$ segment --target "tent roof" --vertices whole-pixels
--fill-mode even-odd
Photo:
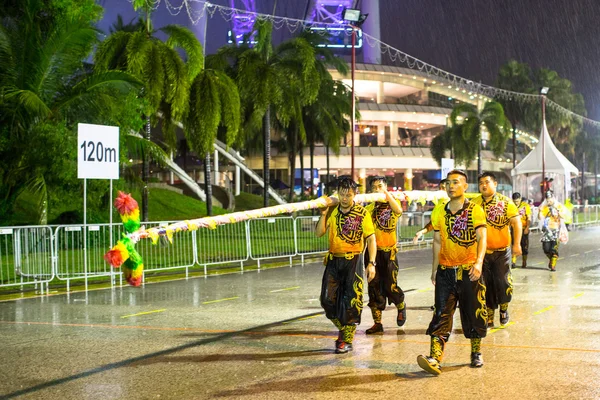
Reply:
[[[564,175],[566,171],[577,175],[580,171],[557,149],[552,141],[548,132],[545,120],[544,119],[542,130],[540,137],[540,141],[537,145],[511,172],[513,176],[521,174],[538,173],[542,173],[542,149],[544,149],[545,169],[545,173],[554,173]]]

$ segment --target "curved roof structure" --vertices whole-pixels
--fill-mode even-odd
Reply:
[[[567,175],[570,173],[574,174],[578,174],[579,170],[556,148],[550,137],[545,120],[544,120],[539,142],[536,146],[511,172],[512,176],[521,174],[542,173],[542,160],[545,159],[545,172]]]

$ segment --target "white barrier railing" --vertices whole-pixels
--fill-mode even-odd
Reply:
[[[283,217],[258,219],[236,224],[222,225],[213,230],[207,229],[178,233],[170,245],[163,237],[156,246],[147,240],[138,243],[138,249],[145,262],[144,268],[146,272],[180,269],[184,269],[187,277],[191,268],[199,266],[207,276],[209,266],[239,264],[240,270],[244,271],[244,264],[252,260],[260,270],[261,260],[288,258],[291,266],[294,257],[300,256],[303,264],[306,257],[324,254],[328,249],[327,234],[318,239],[313,233],[319,216],[304,216],[292,217]],[[0,228],[0,287],[22,287],[32,284],[42,292],[47,291],[49,282],[55,279],[66,281],[68,289],[71,281],[84,280],[86,287],[89,279],[108,277],[113,285],[117,276],[122,281],[120,270],[111,269],[102,257],[120,237],[123,231],[122,224],[95,224],[86,226],[80,225],[57,226],[54,230],[48,226],[33,226]],[[429,211],[408,213],[401,217],[397,226],[398,247],[411,246],[414,234],[429,222],[431,215]],[[573,226],[583,226],[600,222],[600,205],[573,207]],[[535,231],[538,227],[537,218],[538,209],[533,207],[531,230]],[[420,243],[431,241],[430,233],[420,238]]]
[[[48,284],[54,277],[54,239],[51,228],[47,226],[24,226],[22,227],[6,227],[0,228],[0,287],[11,287],[33,285],[43,293],[48,289]]]
[[[249,232],[249,255],[251,259],[256,260],[260,270],[260,260],[280,258],[289,258],[290,266],[292,265],[292,258],[297,254],[296,245],[296,233],[294,219],[293,217],[277,217],[273,218],[262,218],[248,221],[247,225]]]

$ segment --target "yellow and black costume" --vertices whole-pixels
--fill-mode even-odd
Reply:
[[[511,199],[497,192],[487,202],[481,195],[472,201],[484,208],[487,224],[487,249],[483,264],[483,278],[487,288],[486,299],[488,310],[488,325],[493,327],[494,310],[500,308],[500,321],[503,326],[509,321],[508,304],[512,299],[513,290],[511,268],[512,261],[511,248],[510,219],[519,215],[519,211]]]
[[[366,209],[355,203],[347,213],[343,213],[338,206],[334,208],[327,220],[326,225],[329,231],[329,252],[326,257],[325,262],[326,268],[323,276],[320,301],[327,318],[331,320],[339,330],[338,342],[342,341],[351,346],[356,328],[360,321],[363,304],[363,277],[364,267],[362,257],[365,239],[374,234],[372,219]]]
[[[395,213],[387,202],[374,202],[365,207],[371,216],[375,231],[377,245],[376,266],[376,277],[368,284],[369,301],[368,305],[372,312],[375,325],[366,331],[367,334],[380,333],[384,331],[381,323],[382,313],[388,303],[393,304],[398,308],[397,325],[402,327],[406,320],[406,308],[404,300],[405,296],[397,281],[399,268],[396,257],[397,253],[397,237],[396,230],[398,218],[403,214]],[[365,260],[369,259],[368,250],[365,256]]]
[[[431,364],[430,360],[437,365],[438,371],[443,354],[445,344],[448,340],[452,331],[454,314],[458,304],[464,337],[471,339],[472,349],[472,358],[475,353],[480,358],[480,350],[481,338],[486,336],[487,311],[485,303],[486,287],[482,278],[472,282],[469,277],[469,271],[477,260],[477,239],[476,230],[486,225],[485,215],[481,207],[465,198],[464,206],[454,215],[449,208],[449,203],[435,208],[432,213],[431,220],[434,230],[440,234],[441,244],[439,256],[439,264],[435,278],[435,311],[426,333],[431,336],[431,348],[430,357],[418,357],[419,365],[429,371],[428,366],[420,365],[424,362]]]
[[[529,245],[529,232],[525,233],[525,227],[529,228],[530,224],[531,216],[531,208],[529,204],[523,201],[522,200],[517,208],[521,219],[523,230],[520,243],[522,251],[522,268],[526,268],[527,266],[528,251]],[[512,262],[514,268],[516,261],[516,256],[513,256]]]

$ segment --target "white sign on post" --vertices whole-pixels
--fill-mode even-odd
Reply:
[[[446,179],[449,172],[455,168],[454,165],[454,159],[441,158],[441,179]]]
[[[78,123],[78,179],[119,179],[119,127],[107,126]]]

